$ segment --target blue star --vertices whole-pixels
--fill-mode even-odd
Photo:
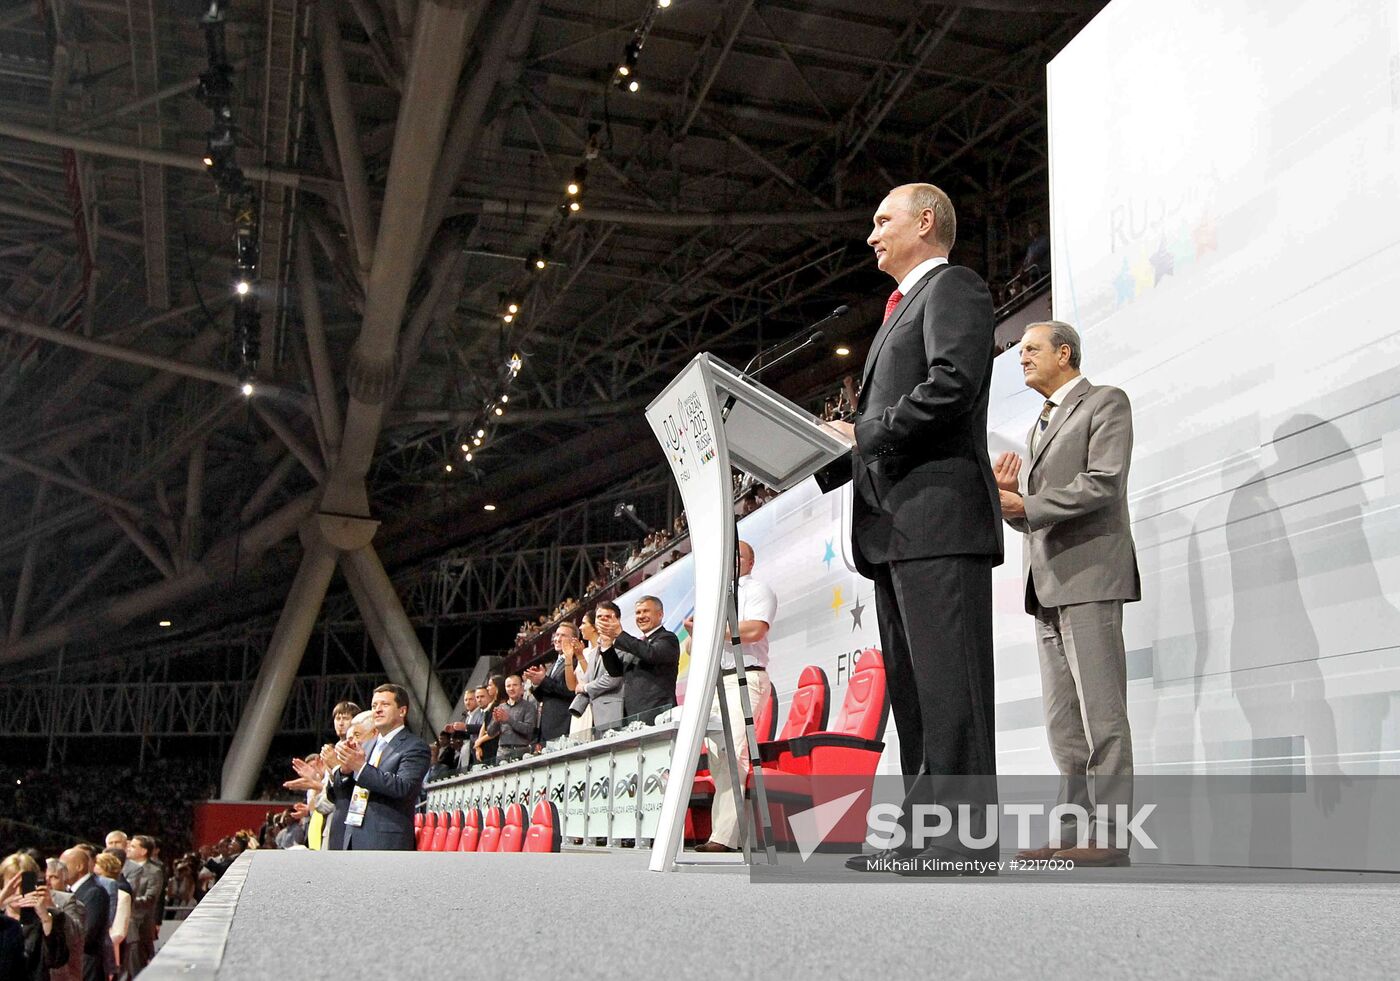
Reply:
[[[1164,238],[1158,249],[1150,258],[1154,273],[1154,285],[1160,282],[1163,277],[1174,273],[1174,261],[1172,253],[1168,250]]]
[[[835,556],[833,545],[833,540],[826,540],[825,545],[825,553],[822,561],[826,564],[828,571]]]
[[[1134,295],[1134,280],[1129,271],[1127,259],[1124,258],[1121,270],[1114,281],[1116,296],[1116,304],[1120,306],[1127,301],[1132,299]]]

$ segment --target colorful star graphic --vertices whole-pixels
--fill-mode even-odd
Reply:
[[[829,571],[831,564],[835,557],[833,545],[833,540],[825,540],[825,552],[822,560]]]
[[[1150,258],[1150,262],[1153,269],[1155,287],[1165,276],[1171,275],[1174,271],[1174,262],[1172,253],[1167,249],[1166,240],[1162,239],[1157,250]]]
[[[1114,285],[1116,296],[1116,303],[1119,307],[1134,297],[1134,281],[1129,271],[1127,259],[1124,258],[1121,269],[1114,281]]]
[[[832,611],[839,611],[844,604],[841,587],[838,586],[833,588],[833,599],[831,605]]]
[[[862,617],[865,607],[861,602],[858,592],[856,602],[849,611],[853,619],[852,631],[854,631],[862,626]]]

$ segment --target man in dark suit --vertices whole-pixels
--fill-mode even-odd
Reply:
[[[429,746],[406,728],[409,695],[400,685],[384,684],[375,689],[370,708],[376,735],[368,744],[346,742],[335,747],[339,771],[332,777],[328,793],[334,800],[347,799],[343,845],[346,850],[415,850],[413,816],[430,760]]]
[[[598,608],[596,619],[599,637],[597,646],[605,669],[610,675],[623,677],[623,723],[638,718],[651,725],[658,715],[676,705],[675,691],[680,649],[678,636],[663,626],[664,607],[661,600],[654,596],[643,596],[635,603],[634,620],[642,636],[637,637],[622,631],[620,619],[602,603]]]
[[[570,710],[575,694],[568,686],[565,678],[563,645],[575,643],[579,637],[578,625],[566,621],[559,624],[552,639],[556,656],[549,666],[538,664],[526,668],[524,674],[539,705],[539,743],[546,743],[569,732],[572,716]]]
[[[108,894],[92,875],[92,858],[83,848],[73,847],[62,853],[60,859],[66,870],[70,890],[77,901],[83,904],[83,981],[105,981],[104,956],[104,941],[109,927],[110,903]]]
[[[986,856],[988,849],[967,847],[958,832],[957,804],[971,804],[971,836],[980,837],[987,806],[996,802],[991,594],[991,569],[1003,559],[998,493],[986,446],[986,420],[994,346],[993,306],[987,286],[975,272],[946,261],[955,239],[957,217],[945,193],[930,184],[895,187],[879,205],[868,244],[874,249],[878,267],[897,283],[866,360],[854,423],[832,423],[853,443],[851,474],[853,481],[852,551],[858,572],[874,581],[882,648],[901,751],[901,767],[911,786],[905,817],[914,803],[939,802],[953,811],[954,824],[925,857],[951,861]],[[840,481],[820,479],[828,491]],[[851,867],[869,867],[860,856]]]

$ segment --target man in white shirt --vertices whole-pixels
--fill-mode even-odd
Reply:
[[[700,852],[734,852],[740,847],[740,808],[743,797],[742,788],[734,785],[730,770],[730,756],[736,758],[740,782],[747,781],[749,752],[737,670],[732,650],[726,647],[721,656],[721,675],[732,734],[710,735],[707,739],[710,771],[715,787],[711,810],[712,829],[709,840],[695,848]],[[768,634],[776,615],[777,599],[772,589],[752,576],[756,553],[748,542],[740,541],[738,592],[739,633],[751,709],[755,714],[769,696],[771,684],[767,671],[769,643]],[[716,695],[711,714],[718,716],[721,709]]]

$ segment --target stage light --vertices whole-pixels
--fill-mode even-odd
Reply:
[[[473,459],[473,455],[469,450],[465,455],[465,460],[470,463]]]
[[[475,437],[472,442],[474,446],[480,446],[482,441],[480,437]]]
[[[571,181],[566,187],[566,193],[571,196],[575,196],[579,194],[581,189],[579,184]]]
[[[158,622],[158,626],[162,628],[169,628],[173,626],[172,621],[168,620],[162,620]]]
[[[485,436],[485,429],[478,429],[475,436],[478,440]]]
[[[497,506],[493,503],[488,503],[483,505],[483,510],[490,512],[493,512],[497,510]]]
[[[630,74],[630,68],[624,64],[618,66],[617,73],[619,76],[626,77]]]
[[[519,304],[515,302],[510,302],[507,307],[507,311],[511,314],[515,314],[519,312]]]
[[[494,409],[494,414],[497,416],[502,416],[504,411],[502,407],[498,406]]]
[[[214,167],[214,159],[210,156],[207,155],[203,157],[203,164],[207,167]]]
[[[627,86],[629,92],[635,93],[639,91],[640,86],[638,81],[634,77]]]
[[[246,381],[241,384],[240,389],[241,393],[246,397],[250,397],[254,395],[255,391],[255,387],[251,381]]]
[[[461,448],[463,452],[468,453],[468,459],[470,454],[470,446],[466,443],[461,444]]]
[[[447,462],[444,466],[445,472],[449,473],[453,472],[453,465]]]
[[[508,324],[513,322],[514,317],[513,314],[508,313],[503,316],[503,321]]]
[[[672,0],[657,0],[657,6],[661,9],[666,9],[670,7]]]
[[[850,348],[842,344],[835,349],[835,354],[840,357],[845,357],[850,355]]]
[[[511,371],[514,374],[519,372],[523,365],[523,357],[518,353],[513,353],[508,363]]]
[[[568,208],[570,212],[578,212],[581,208],[580,203],[576,200],[572,201],[568,204]]]
[[[237,295],[242,296],[247,296],[251,289],[251,284],[245,279],[240,279],[235,283],[234,290]]]
[[[507,403],[510,397],[506,394],[501,395],[501,403]]]
[[[538,271],[544,270],[547,266],[547,260],[542,254],[536,253],[531,253],[527,258],[527,265]]]

